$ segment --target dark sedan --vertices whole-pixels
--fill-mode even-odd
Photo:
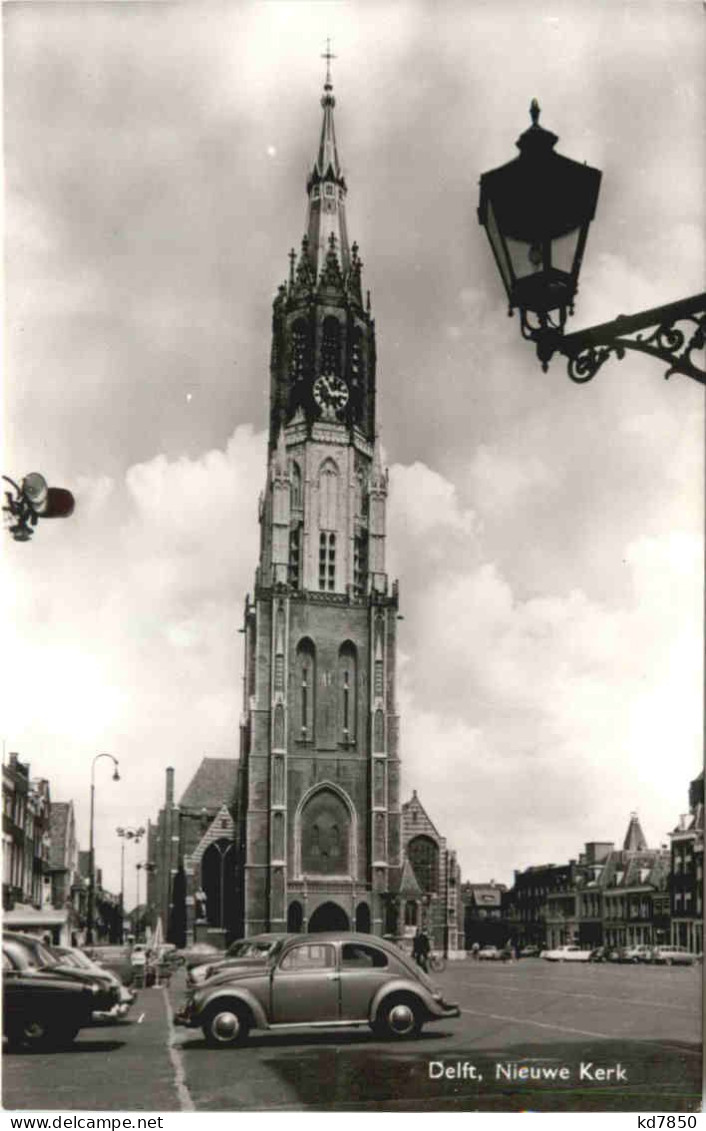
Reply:
[[[175,1017],[175,1023],[189,1027],[201,1027],[207,1042],[215,1047],[243,1044],[251,1028],[266,1029],[369,1025],[376,1033],[398,1039],[416,1037],[426,1021],[461,1016],[458,1006],[446,1002],[431,980],[408,955],[386,940],[353,932],[290,936],[265,966],[228,968],[189,992],[185,1004]]]
[[[3,1029],[10,1048],[24,1044],[38,1048],[66,1046],[72,1042],[81,1028],[89,1025],[95,1010],[112,1007],[115,998],[97,980],[71,976],[59,971],[56,965],[38,966],[32,963],[26,951],[11,942],[3,941]]]
[[[191,967],[187,974],[187,984],[194,985],[202,983],[217,973],[230,968],[243,965],[247,966],[264,964],[279,951],[284,942],[290,935],[286,933],[263,933],[256,936],[238,940],[230,945],[222,958]]]

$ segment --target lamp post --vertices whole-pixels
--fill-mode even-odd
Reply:
[[[706,292],[570,334],[563,334],[568,314],[573,314],[579,275],[590,224],[594,216],[602,172],[554,153],[557,136],[539,126],[540,105],[533,99],[530,110],[533,125],[516,141],[521,154],[510,162],[480,176],[479,223],[484,226],[508,297],[510,315],[518,308],[522,337],[534,342],[543,370],[556,352],[568,358],[568,376],[577,383],[587,383],[612,354],[620,361],[627,351],[637,351],[667,363],[666,378],[677,372],[706,385],[706,370],[697,366],[692,355],[704,348],[706,333]]]
[[[94,841],[95,773],[96,762],[102,758],[110,758],[114,765],[112,780],[117,781],[121,779],[118,770],[118,760],[110,754],[102,753],[95,756],[92,762],[90,794],[90,820],[89,843],[89,883],[86,938],[88,944],[95,942],[93,937],[95,910],[95,874]]]
[[[125,847],[126,841],[133,841],[137,846],[147,830],[141,826],[136,829],[132,827],[120,827],[116,828],[116,833],[121,839],[121,877],[120,900],[120,907],[121,943],[124,941],[124,877]]]

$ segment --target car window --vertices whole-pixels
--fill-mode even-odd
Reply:
[[[347,943],[342,946],[341,953],[341,963],[343,968],[369,968],[374,967],[380,968],[388,966],[388,959],[384,952],[374,947],[357,943]]]
[[[293,948],[286,953],[280,965],[280,969],[288,971],[329,968],[334,966],[334,952],[332,946],[325,944],[304,944]]]

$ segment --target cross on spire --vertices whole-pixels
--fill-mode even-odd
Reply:
[[[327,45],[326,52],[320,56],[325,59],[327,64],[327,68],[325,84],[325,89],[332,89],[331,71],[330,66],[331,60],[337,58],[331,51],[330,38],[327,38]]]

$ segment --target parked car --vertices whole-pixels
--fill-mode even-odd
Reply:
[[[541,952],[541,947],[534,945],[527,945],[521,949],[519,953],[521,957],[538,957]]]
[[[127,945],[93,945],[82,948],[84,953],[104,969],[116,975],[125,986],[131,986],[134,980],[134,970],[130,959],[131,947]]]
[[[24,1044],[34,1048],[65,1047],[72,1043],[80,1029],[90,1024],[94,1008],[103,991],[97,982],[85,983],[58,973],[55,967],[41,968],[30,965],[26,952],[11,946],[3,949],[3,1032],[11,1049]]]
[[[688,951],[685,947],[665,945],[654,947],[652,954],[652,961],[657,964],[674,965],[692,965],[696,960],[696,955]]]
[[[175,1024],[201,1028],[208,1045],[231,1046],[244,1043],[251,1028],[273,1030],[289,1026],[371,1026],[375,1032],[399,1039],[417,1036],[426,1021],[460,1016],[459,1006],[446,1002],[427,975],[402,951],[389,941],[356,932],[290,936],[275,955],[264,964],[226,969],[189,991],[184,1005],[175,1016]]]
[[[221,970],[244,965],[256,965],[264,963],[280,949],[284,941],[290,936],[286,933],[264,933],[250,938],[237,940],[228,947],[223,958],[217,961],[212,961],[191,967],[186,975],[188,985],[200,984]]]
[[[116,986],[119,996],[118,1000],[110,1011],[95,1011],[94,1020],[105,1020],[116,1019],[124,1017],[136,999],[137,995],[135,991],[130,989],[123,984],[117,975],[104,969],[77,948],[51,947],[51,953],[56,957],[59,964],[64,966],[68,964],[80,969],[89,971],[102,978],[107,978]]]
[[[654,947],[646,945],[636,945],[624,949],[622,957],[622,961],[635,964],[642,963],[651,963]]]
[[[551,949],[542,952],[542,957],[549,961],[589,961],[592,951],[588,949],[583,949],[577,945],[570,944]]]
[[[601,945],[591,950],[589,954],[589,962],[597,963],[608,962],[609,952],[605,946]]]
[[[57,958],[50,948],[35,936],[13,932],[3,932],[2,943],[3,953],[7,953],[11,960],[21,968],[29,970],[44,970],[51,969],[61,975],[86,984],[97,984],[101,992],[96,999],[95,1010],[110,1010],[119,1001],[119,992],[113,980],[107,972],[90,972],[78,969],[75,965]]]
[[[186,967],[188,971],[193,966],[205,964],[211,961],[217,961],[223,958],[225,952],[209,943],[199,942],[190,947],[184,948],[178,952],[179,957],[181,961]]]
[[[503,959],[503,952],[495,946],[491,945],[486,945],[479,950],[477,956],[479,960],[499,961]]]

